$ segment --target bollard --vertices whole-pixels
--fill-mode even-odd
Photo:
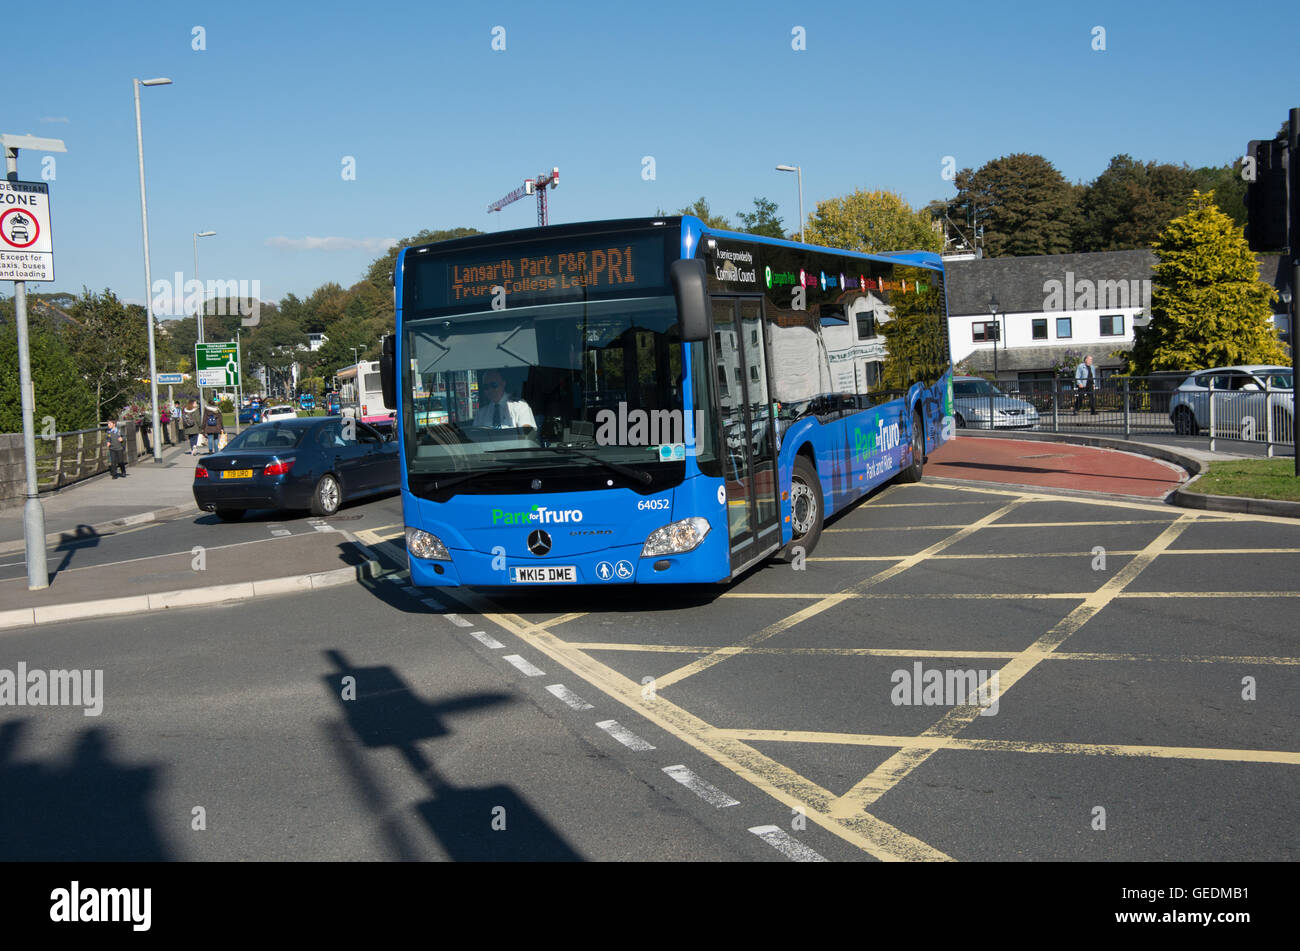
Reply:
[[[1130,378],[1125,376],[1123,382],[1123,428],[1124,438],[1130,438],[1132,433],[1131,420],[1130,393]]]

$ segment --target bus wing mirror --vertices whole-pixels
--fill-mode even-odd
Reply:
[[[680,259],[672,262],[670,269],[670,277],[678,310],[682,342],[695,342],[707,340],[711,329],[711,319],[705,265],[700,259]]]
[[[395,335],[387,335],[382,338],[380,364],[381,387],[385,406],[396,408],[395,349]]]

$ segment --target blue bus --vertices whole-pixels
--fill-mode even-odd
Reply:
[[[791,560],[813,551],[826,519],[888,480],[917,481],[926,458],[950,433],[952,375],[942,261],[933,253],[858,254],[711,228],[695,217],[683,216],[573,224],[481,235],[402,249],[394,270],[397,332],[384,340],[381,368],[386,404],[397,409],[404,520],[412,584],[424,586],[513,586],[571,584],[724,583],[771,556]]]

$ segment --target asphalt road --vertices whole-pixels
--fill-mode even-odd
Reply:
[[[832,522],[804,566],[762,566],[728,587],[421,592],[387,581],[206,609],[54,625],[0,635],[0,666],[104,670],[104,713],[92,719],[73,708],[0,707],[0,857],[251,859],[501,858],[827,860],[1293,860],[1298,857],[1300,650],[1293,614],[1300,587],[1300,525],[1279,519],[1187,512],[1162,506],[922,484],[888,489]],[[400,545],[400,517],[393,498],[365,506],[362,539]],[[267,524],[201,526],[253,546]],[[966,698],[955,688],[996,682],[997,691]],[[206,830],[191,829],[194,807],[205,809]]]

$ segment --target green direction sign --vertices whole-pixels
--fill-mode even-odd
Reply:
[[[238,344],[233,342],[195,343],[195,367],[199,385],[203,387],[235,387],[241,385],[239,367]]]

